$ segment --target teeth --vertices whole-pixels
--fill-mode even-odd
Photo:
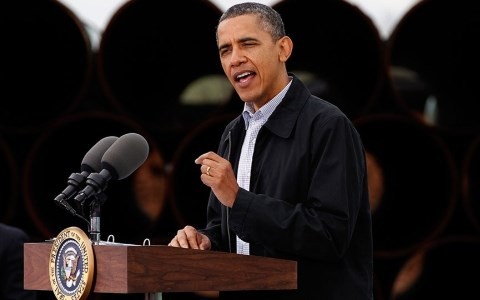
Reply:
[[[238,80],[239,79],[243,77],[247,76],[251,73],[247,72],[244,72],[246,73],[243,73],[237,76]]]

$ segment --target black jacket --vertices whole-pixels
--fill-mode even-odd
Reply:
[[[212,241],[212,249],[235,252],[235,235],[250,243],[250,254],[255,255],[294,260],[298,261],[298,289],[294,291],[268,292],[221,293],[222,297],[233,299],[241,294],[244,299],[320,299],[324,300],[373,299],[373,272],[371,216],[369,205],[365,153],[360,137],[349,119],[335,106],[312,95],[302,82],[291,73],[294,80],[285,97],[259,132],[253,156],[250,186],[250,192],[240,188],[232,209],[227,209],[211,193],[208,205],[207,227],[203,231]],[[229,160],[236,171],[245,133],[244,120],[239,116],[227,125],[221,138],[218,153]]]
[[[0,299],[5,300],[31,300],[36,299],[36,291],[24,290],[24,264],[23,251],[24,243],[29,241],[26,233],[19,228],[0,223]]]

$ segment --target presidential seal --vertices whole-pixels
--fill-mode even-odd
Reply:
[[[51,286],[56,298],[64,300],[82,300],[86,299],[90,291],[92,285],[94,272],[94,260],[92,244],[89,238],[80,228],[74,227],[69,227],[60,232],[54,240],[50,254],[49,267],[49,274]]]

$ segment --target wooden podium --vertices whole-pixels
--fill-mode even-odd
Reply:
[[[247,290],[288,290],[297,288],[297,263],[294,261],[205,250],[198,250],[178,248],[159,245],[142,246],[132,245],[117,244],[113,245],[92,245],[95,259],[95,275],[91,291],[95,293],[150,293],[173,292],[222,291]],[[28,290],[52,290],[49,277],[49,260],[52,244],[44,241],[44,243],[25,243],[24,248],[24,288]]]

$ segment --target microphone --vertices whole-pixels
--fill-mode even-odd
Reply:
[[[71,198],[78,190],[80,185],[86,181],[88,175],[92,172],[97,171],[101,169],[101,159],[110,146],[119,138],[117,137],[109,136],[102,139],[95,144],[85,155],[81,163],[81,173],[73,173],[69,176],[68,185],[59,195],[54,198],[57,203],[62,206],[68,211],[74,215],[78,213],[68,204],[67,200]]]
[[[149,147],[148,143],[144,137],[136,133],[127,133],[118,138],[104,153],[101,160],[101,171],[88,175],[85,188],[77,194],[74,198],[78,202],[83,203],[87,199],[93,195],[105,191],[107,184],[110,180],[120,180],[125,178],[135,171],[138,167],[144,163],[149,153]]]
[[[69,185],[54,199],[57,201],[67,200],[72,197],[77,190],[80,185],[85,181],[87,177],[91,172],[95,172],[101,169],[101,159],[110,146],[119,138],[113,136],[109,136],[102,139],[95,144],[85,155],[81,163],[81,173],[72,173],[69,178],[68,183]]]

